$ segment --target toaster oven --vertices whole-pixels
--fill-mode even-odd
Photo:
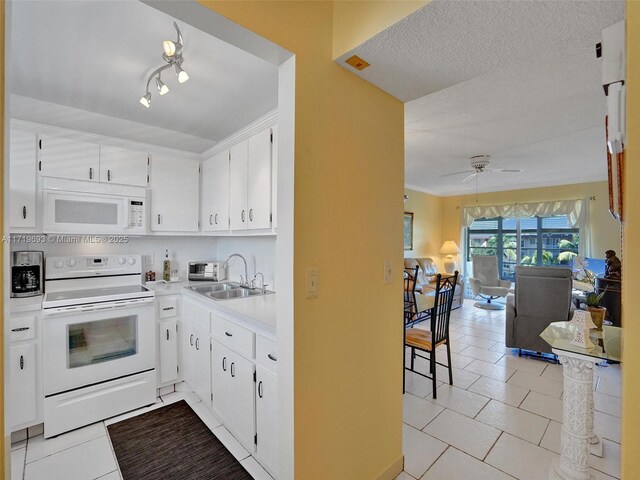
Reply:
[[[198,281],[211,281],[215,282],[222,281],[227,279],[227,269],[224,261],[200,261],[198,262],[190,262],[189,264],[188,279]]]

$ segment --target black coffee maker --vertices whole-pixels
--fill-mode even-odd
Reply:
[[[44,255],[42,251],[15,251],[11,253],[11,297],[26,297],[42,295],[44,291]]]

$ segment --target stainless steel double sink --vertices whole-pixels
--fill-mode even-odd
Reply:
[[[243,287],[237,282],[223,282],[219,283],[185,287],[188,289],[199,294],[215,300],[224,300],[262,295],[274,293],[273,291],[268,291],[263,292],[262,289],[255,289]]]

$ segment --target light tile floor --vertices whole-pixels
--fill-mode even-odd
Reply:
[[[472,301],[467,300],[463,308],[452,311],[450,328],[454,386],[439,381],[437,400],[432,399],[430,380],[408,372],[403,412],[403,446],[405,458],[405,471],[395,480],[467,480],[471,478],[483,480],[547,480],[551,462],[559,456],[562,415],[562,366],[535,359],[517,356],[517,351],[504,347],[505,311],[488,311],[475,308]],[[589,460],[594,478],[610,480],[620,477],[620,365],[595,368],[594,395],[596,408],[595,423],[604,445],[604,458],[590,456]],[[439,362],[446,363],[446,351],[440,346],[437,356]],[[437,369],[437,380],[448,380],[446,369]],[[429,364],[418,359],[416,367],[427,373]]]
[[[274,480],[261,466],[201,403],[199,399],[191,392],[173,392],[159,397],[155,405],[141,409],[78,429],[51,439],[46,439],[41,435],[13,444],[11,454],[12,480],[122,480],[106,427],[111,424],[184,399],[225,446],[256,480]],[[429,436],[431,443],[443,443]],[[442,444],[442,451],[447,446]]]

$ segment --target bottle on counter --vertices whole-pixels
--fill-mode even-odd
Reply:
[[[163,263],[163,280],[168,281],[172,280],[171,279],[171,267],[168,252],[168,250],[166,250],[165,257],[165,259]]]

